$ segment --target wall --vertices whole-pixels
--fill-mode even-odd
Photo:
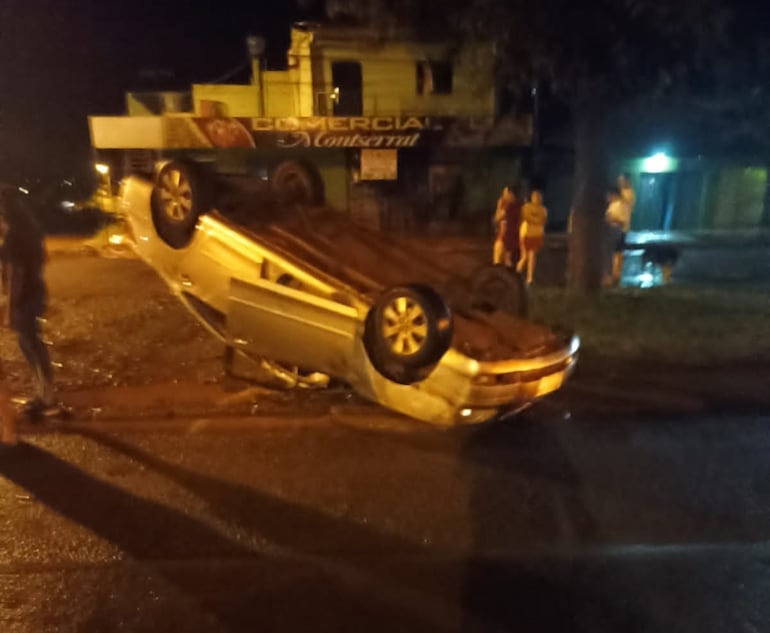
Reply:
[[[96,149],[131,149],[135,148],[156,149],[163,148],[164,141],[163,117],[155,116],[116,116],[112,117],[89,117],[90,138],[92,147]]]
[[[322,47],[319,53],[323,61],[323,84],[316,89],[329,91],[333,89],[331,82],[331,69],[333,61],[357,61],[361,62],[363,90],[363,116],[386,116],[404,114],[446,116],[495,116],[495,92],[493,76],[494,50],[492,46],[477,45],[468,49],[459,55],[451,57],[453,64],[452,94],[417,94],[417,61],[426,59],[441,60],[448,56],[448,50],[440,46],[386,43],[376,46],[359,45],[351,43],[346,46]]]
[[[706,228],[723,229],[756,227],[761,224],[764,206],[764,197],[768,174],[764,168],[726,168],[716,172],[710,182],[710,189],[705,211]]]
[[[320,79],[314,76],[322,71],[314,60],[313,45],[313,33],[294,28],[291,31],[291,44],[287,55],[288,71],[290,77],[297,87],[297,116],[313,116],[315,112],[315,81],[320,85]]]
[[[262,71],[262,87],[264,95],[264,116],[272,117],[299,116],[300,89],[296,72],[284,71]]]
[[[193,89],[193,99],[194,111],[196,115],[201,116],[201,101],[205,100],[218,102],[224,105],[222,115],[234,117],[250,117],[255,116],[259,113],[260,103],[260,95],[258,86],[252,85],[220,84],[194,84]]]
[[[157,91],[153,92],[132,92],[126,93],[126,111],[129,116],[145,116],[160,115],[166,113],[175,113],[190,112],[192,108],[192,97],[189,92],[171,91]]]
[[[328,28],[318,32],[295,29],[291,33],[291,45],[287,55],[288,69],[281,71],[261,71],[258,62],[253,63],[254,85],[198,84],[193,86],[194,112],[200,116],[202,99],[223,103],[223,114],[234,117],[267,116],[311,116],[331,113],[332,63],[336,61],[357,61],[361,63],[363,116],[419,115],[491,117],[495,116],[494,46],[485,44],[470,45],[455,54],[444,45],[381,41],[349,33],[344,38],[336,37],[334,29]],[[417,60],[445,60],[453,61],[452,94],[417,94]]]

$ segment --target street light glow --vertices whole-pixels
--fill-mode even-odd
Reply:
[[[108,165],[103,163],[95,163],[95,168],[98,173],[102,175],[106,175],[109,173],[110,169]]]
[[[662,173],[674,170],[675,161],[664,152],[657,152],[643,160],[642,167],[643,172],[650,173]]]

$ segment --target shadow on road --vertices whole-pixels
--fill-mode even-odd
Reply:
[[[459,610],[452,612],[448,607],[458,606],[459,574],[462,570],[462,557],[414,544],[351,521],[325,514],[306,506],[299,506],[260,492],[248,486],[224,481],[165,461],[111,435],[85,428],[76,430],[78,434],[143,465],[181,486],[206,502],[211,512],[225,522],[239,526],[254,537],[263,538],[295,555],[309,558],[324,567],[331,566],[330,574],[352,572],[351,582],[367,584],[358,588],[373,608],[378,604],[408,605],[408,610],[401,612],[396,608],[384,619],[380,618],[382,630],[410,630],[412,618],[411,610],[425,618],[415,630],[456,630]],[[367,623],[367,630],[372,630],[372,625]],[[393,627],[385,626],[390,621]]]
[[[242,484],[227,482],[178,465],[172,464],[114,436],[89,429],[78,429],[77,434],[125,456],[147,467],[191,492],[206,502],[211,512],[223,520],[246,528],[253,536],[262,537],[279,546],[298,554],[317,555],[340,560],[355,560],[358,555],[373,555],[373,562],[382,564],[386,570],[389,556],[425,556],[431,554],[428,550],[395,537],[382,534],[366,526],[322,513],[309,507],[290,503]]]
[[[388,572],[385,560],[394,552],[408,553],[414,549],[360,527],[259,494],[242,486],[235,486],[177,468],[114,439],[90,433],[90,438],[129,456],[185,486],[208,501],[218,515],[264,535],[292,550],[287,557],[267,556],[235,542],[203,522],[152,500],[144,499],[98,479],[37,446],[21,444],[0,462],[0,474],[29,492],[39,502],[121,548],[140,565],[149,567],[154,577],[161,576],[213,618],[209,624],[198,622],[198,630],[256,631],[327,631],[360,630],[365,622],[367,630],[438,630],[436,621],[427,620],[409,605],[386,599],[363,584],[362,579]],[[168,630],[170,613],[157,607],[157,595],[144,602],[148,621],[134,623],[144,630]],[[346,552],[374,553],[368,566]],[[292,557],[297,551],[318,553],[317,559]],[[109,614],[83,614],[95,621],[109,619]],[[350,564],[341,569],[339,562]]]
[[[562,554],[573,546],[578,551],[582,544],[599,542],[603,536],[583,497],[585,492],[579,471],[563,444],[558,425],[524,415],[514,425],[493,423],[474,429],[465,439],[461,456],[473,474],[469,499],[475,554],[470,557],[465,574],[465,611],[475,618],[465,626],[466,630],[516,630],[538,632],[582,631],[594,633],[601,631],[623,631],[627,633],[642,630],[646,619],[623,603],[617,609],[605,599],[612,579],[582,563],[580,557],[573,559]]]

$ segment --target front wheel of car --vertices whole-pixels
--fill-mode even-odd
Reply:
[[[191,241],[199,216],[210,209],[211,199],[209,181],[200,166],[194,162],[172,160],[163,165],[156,177],[151,197],[151,205],[152,219],[157,233],[166,244],[176,249],[185,248]]]
[[[372,364],[378,372],[387,378],[400,384],[411,384],[424,378],[432,367],[438,362],[450,346],[453,332],[453,322],[450,310],[437,292],[427,285],[411,284],[389,289],[380,296],[371,310],[367,319],[364,341]]]

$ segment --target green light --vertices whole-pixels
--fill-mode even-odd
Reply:
[[[658,152],[646,158],[642,161],[642,171],[646,173],[662,173],[674,171],[676,168],[676,160],[667,155],[663,152]]]

